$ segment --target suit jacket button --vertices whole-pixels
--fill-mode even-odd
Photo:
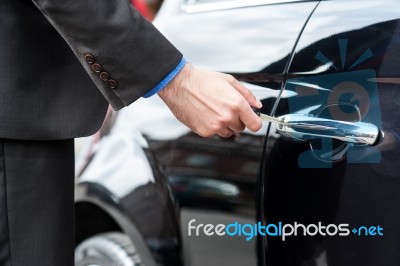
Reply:
[[[84,57],[87,63],[92,64],[95,62],[94,56],[90,54],[85,54],[85,55]]]
[[[110,81],[109,79],[107,83],[108,85],[111,89],[114,89],[118,87],[118,83],[113,79],[110,79]]]
[[[106,72],[101,72],[99,75],[102,80],[104,81],[108,81],[110,77],[108,73]]]
[[[95,63],[93,64],[92,65],[92,69],[97,73],[98,73],[102,70],[102,66],[100,64],[96,63]]]

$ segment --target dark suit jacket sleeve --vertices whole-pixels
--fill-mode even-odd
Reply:
[[[94,82],[112,106],[116,110],[128,105],[148,92],[155,86],[177,66],[182,58],[182,54],[155,29],[153,25],[141,16],[130,4],[128,0],[32,0],[48,20],[67,42]]]

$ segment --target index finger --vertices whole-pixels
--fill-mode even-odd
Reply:
[[[234,79],[232,83],[233,87],[245,98],[250,105],[254,107],[261,108],[262,106],[262,104],[260,100],[258,100],[252,92],[240,82],[238,80]]]

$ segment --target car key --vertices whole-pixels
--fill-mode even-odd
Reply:
[[[274,123],[283,126],[285,123],[283,119],[277,118],[261,113],[261,111],[260,110],[256,108],[252,108],[255,113],[264,121]]]

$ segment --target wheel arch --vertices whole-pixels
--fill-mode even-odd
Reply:
[[[75,210],[77,217],[75,223],[77,229],[76,232],[76,245],[80,243],[83,240],[100,233],[110,232],[114,231],[121,232],[129,236],[129,237],[134,244],[141,258],[144,265],[154,266],[158,265],[155,260],[150,250],[136,226],[126,217],[112,206],[101,202],[101,201],[95,198],[81,196],[80,198],[78,194],[75,199]],[[89,221],[98,220],[98,219],[102,222],[97,225],[90,228],[89,232],[79,232],[79,228],[81,230],[88,227],[90,222],[82,220],[85,219],[89,219]],[[83,212],[88,211],[88,214]]]
[[[79,245],[82,241],[93,236],[101,233],[112,232],[123,232],[123,230],[110,214],[103,209],[97,205],[91,202],[87,201],[81,201],[75,203],[75,246]]]

